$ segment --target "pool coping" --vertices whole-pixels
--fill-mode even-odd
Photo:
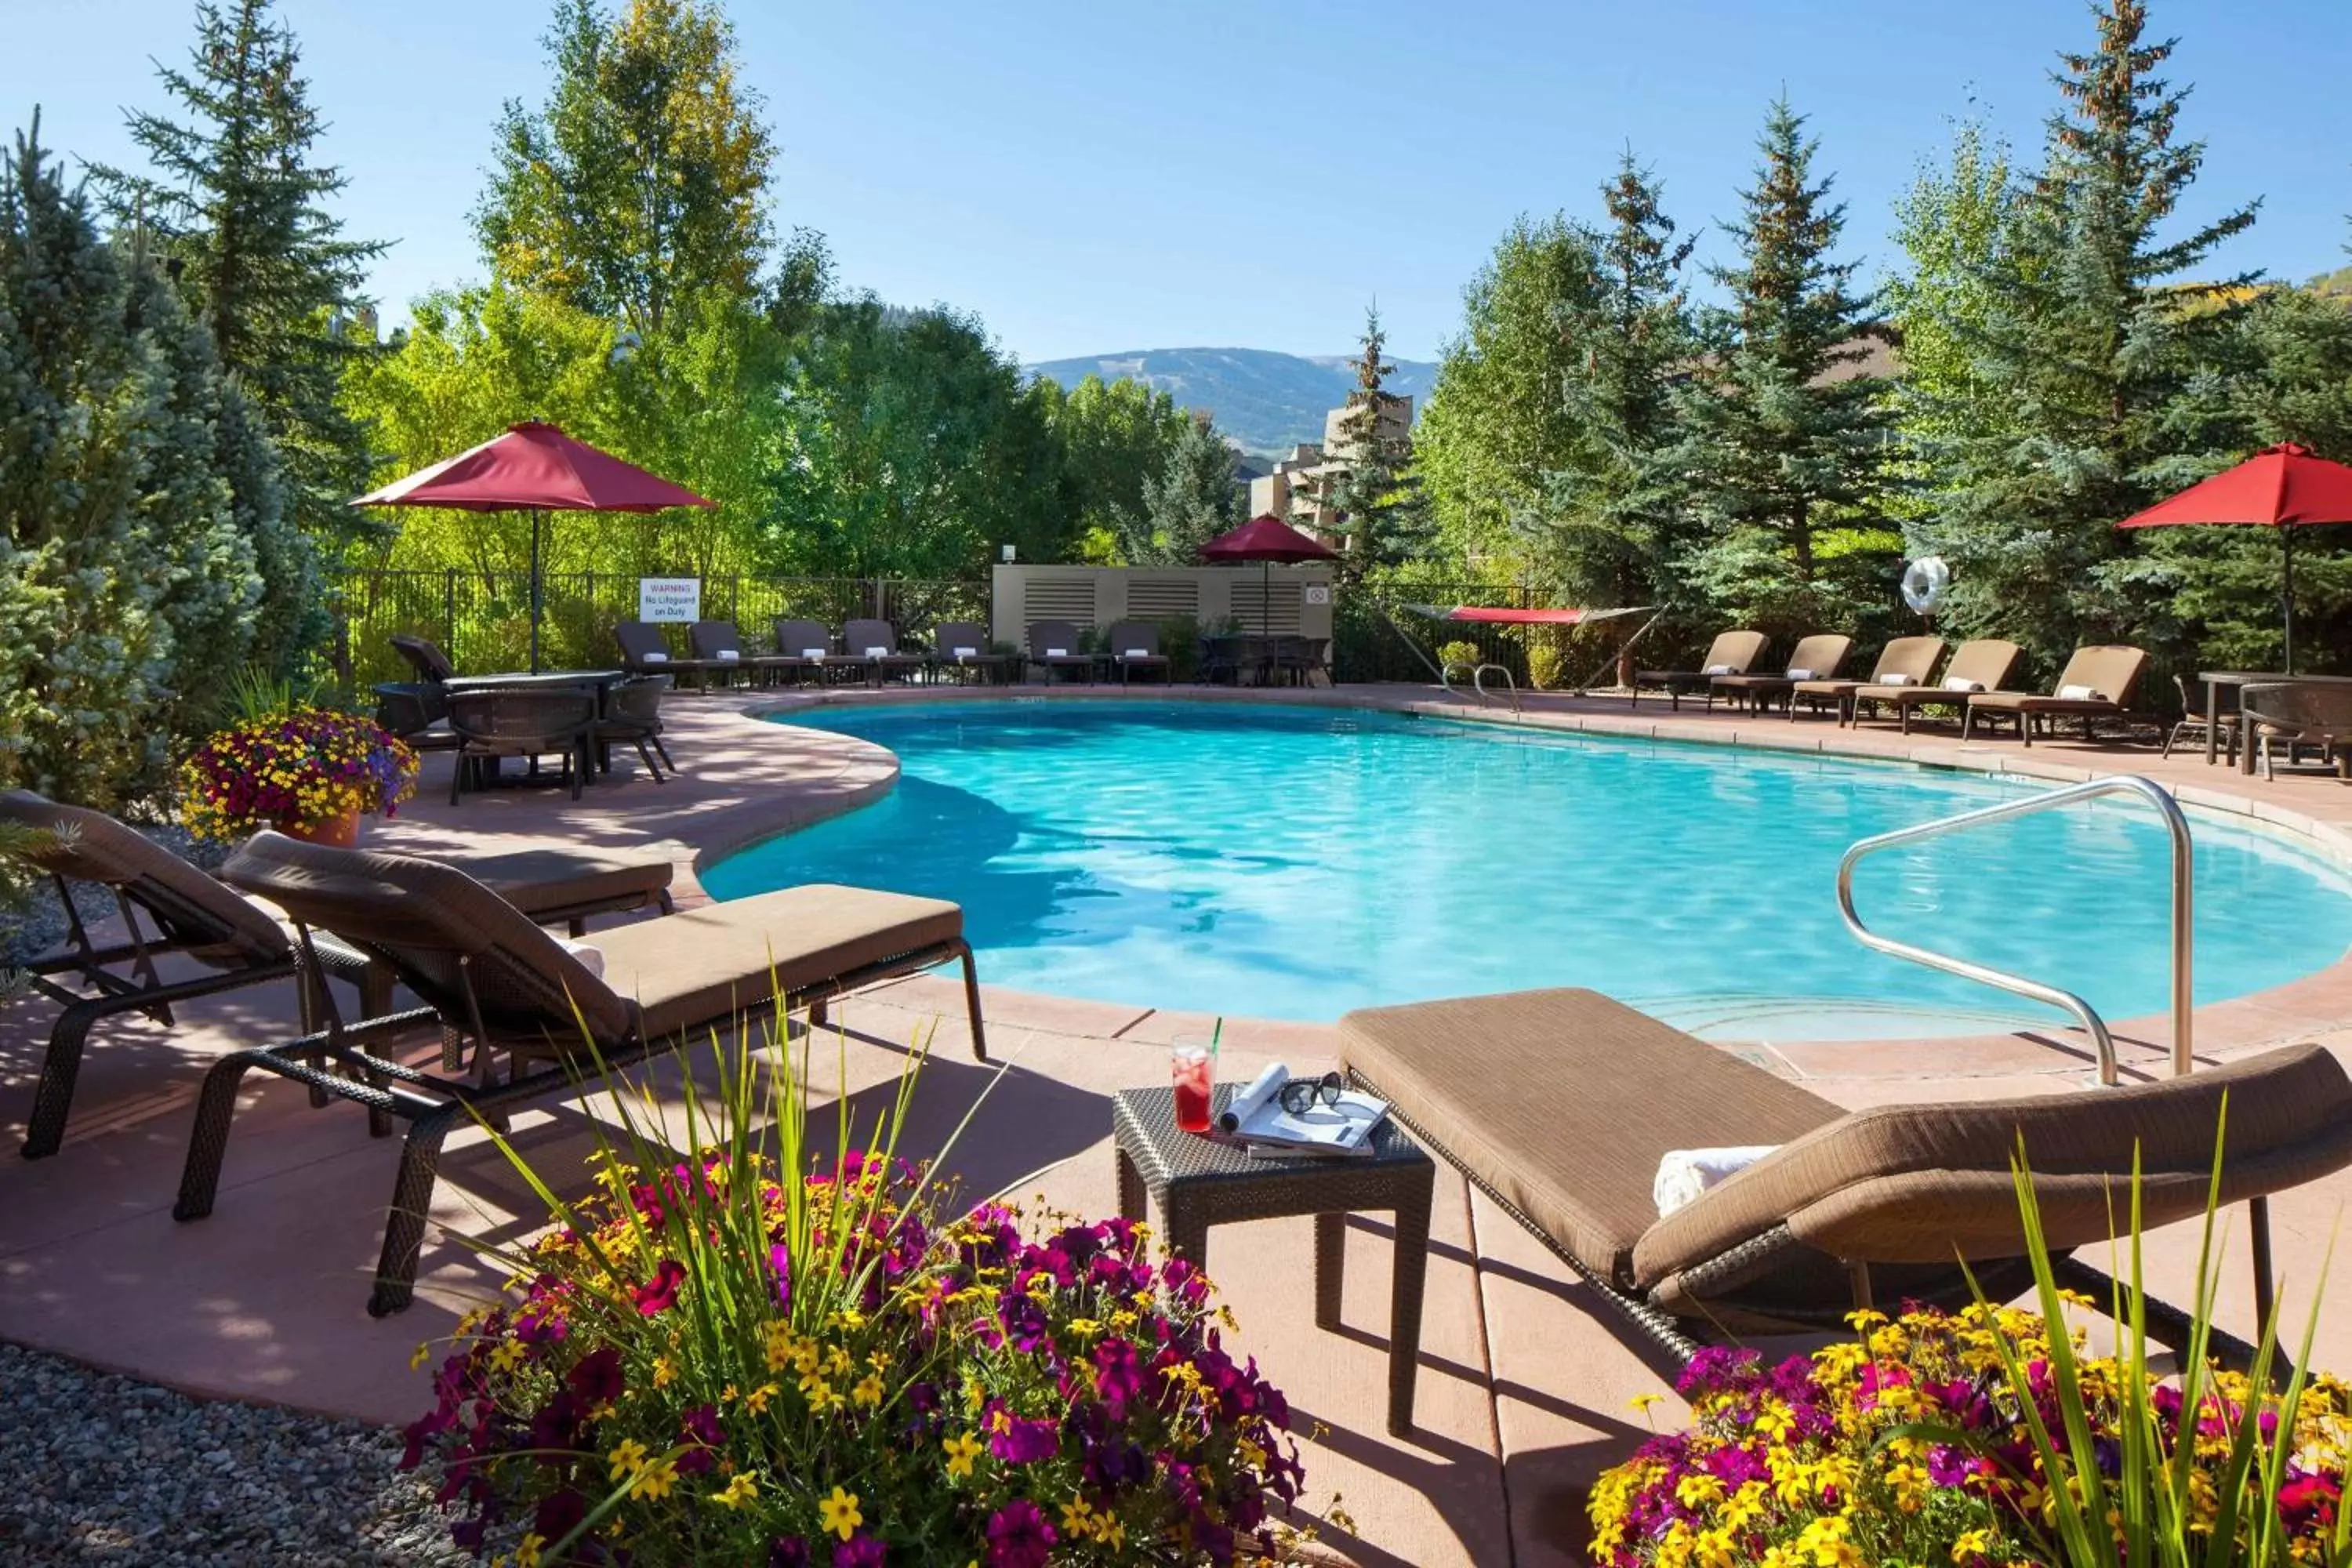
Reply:
[[[1930,733],[1912,736],[1742,715],[1612,712],[1592,706],[1602,700],[1531,698],[1518,711],[1433,695],[1427,687],[1350,687],[1265,689],[1174,686],[843,688],[739,693],[743,717],[759,722],[832,708],[1005,701],[1171,701],[1370,710],[1499,727],[1734,748],[2061,784],[2142,771],[2105,763],[2145,760],[2143,752],[2100,753],[1960,741]],[[2053,1024],[1985,1034],[1723,1043],[1792,1077],[1890,1078],[2087,1074],[2095,1059],[2084,1030]],[[2352,1025],[2352,950],[2334,962],[2284,984],[2194,1009],[2191,1021],[2196,1058],[2205,1066]],[[2158,780],[2184,806],[2224,816],[2352,871],[2352,820],[2335,824],[2221,783]],[[887,748],[856,737],[819,732],[860,753],[855,760],[868,780],[814,805],[799,801],[790,818],[696,840],[689,870],[877,800],[897,785],[898,761]],[[2155,1014],[2107,1021],[2126,1078],[2160,1075],[2170,1058],[2168,1016]],[[1045,1004],[1097,1007],[1130,1021],[1154,1012],[1150,1006],[1006,991]],[[1317,1027],[1281,1020],[1251,1020],[1264,1027]]]

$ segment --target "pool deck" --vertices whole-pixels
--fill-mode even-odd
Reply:
[[[248,1079],[215,1215],[188,1226],[169,1218],[195,1086],[209,1060],[239,1043],[291,1033],[291,988],[278,984],[184,1006],[177,1030],[118,1019],[101,1030],[86,1058],[66,1147],[42,1163],[0,1154],[0,1336],[199,1392],[403,1422],[427,1404],[426,1378],[407,1359],[498,1279],[467,1244],[527,1236],[538,1221],[527,1191],[478,1134],[457,1136],[446,1155],[415,1309],[385,1322],[362,1310],[395,1153],[349,1106],[313,1111],[299,1089]],[[1329,1550],[1365,1567],[1578,1563],[1582,1487],[1645,1430],[1627,1401],[1658,1386],[1668,1370],[1624,1341],[1557,1260],[1450,1173],[1441,1170],[1428,1281],[1417,1431],[1395,1440],[1382,1427],[1387,1239],[1382,1221],[1354,1220],[1342,1332],[1316,1331],[1300,1288],[1313,1251],[1304,1219],[1215,1230],[1207,1261],[1242,1321],[1241,1341],[1291,1398],[1306,1444],[1310,1501],[1340,1493],[1356,1531],[1324,1531]],[[1003,697],[1003,691],[686,694],[669,705],[671,750],[690,771],[663,786],[632,774],[572,802],[557,790],[506,790],[446,805],[446,759],[428,759],[421,801],[370,832],[373,844],[451,855],[579,841],[673,858],[688,900],[698,862],[887,793],[897,771],[887,752],[846,737],[752,721],[755,714],[809,703]],[[1954,734],[1665,709],[1664,701],[1532,697],[1522,718],[1475,712],[1425,688],[1208,693],[1176,688],[1179,699],[1381,707],[1630,736],[1803,750],[2066,780],[2121,772],[2147,774],[2196,805],[2246,815],[2352,860],[2352,789],[2322,776],[2248,780],[2192,752],[2160,761],[2154,747],[1958,741]],[[1115,1205],[1107,1100],[1116,1089],[1165,1081],[1164,1042],[1204,1018],[988,988],[992,1051],[1009,1065],[947,1161],[972,1194],[1009,1188],[1066,1210],[1108,1214]],[[2058,1029],[1935,1040],[1784,1042],[1738,1048],[1842,1105],[2068,1091],[2087,1081],[2090,1057],[2079,1035]],[[837,1010],[843,1045],[818,1070],[817,1099],[869,1119],[917,1039],[932,1043],[906,1142],[935,1149],[994,1074],[970,1060],[957,988],[928,976],[875,990]],[[2340,963],[2294,984],[2197,1013],[2200,1061],[2314,1037],[2352,1061],[2352,964]],[[2273,1224],[2295,1322],[2352,1187],[2347,1173],[2276,1199]],[[1319,1068],[1334,1049],[1328,1026],[1228,1021],[1225,1073],[1246,1077],[1268,1059]],[[9,1116],[21,1117],[54,1008],[35,998],[0,1010],[0,1068]],[[536,1163],[576,1186],[590,1107],[561,1102],[516,1118],[516,1138]],[[2127,1073],[2163,1071],[2163,1019],[2117,1025]],[[2178,1226],[2150,1243],[2151,1277],[2181,1295],[2195,1237]],[[2242,1333],[2250,1313],[2241,1237],[2223,1279],[2222,1318]],[[2334,1312],[2319,1327],[2321,1364],[2352,1367],[2352,1314]],[[1053,690],[1055,700],[1120,696],[1100,686]]]

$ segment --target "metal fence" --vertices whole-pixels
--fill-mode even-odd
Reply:
[[[409,679],[412,672],[388,643],[394,635],[421,636],[439,644],[461,670],[520,669],[529,663],[530,581],[528,573],[452,570],[383,570],[348,574],[336,583],[336,626],[330,655],[339,681],[361,690],[377,682]],[[766,647],[772,621],[779,616],[813,619],[835,627],[851,617],[872,616],[891,621],[910,636],[924,637],[941,620],[989,621],[989,588],[984,582],[726,575],[702,578],[701,616],[737,624],[750,647]],[[603,668],[618,657],[610,628],[637,616],[638,573],[558,573],[544,575],[541,663],[550,668]],[[684,626],[670,628],[677,652],[686,653]]]
[[[1466,623],[1444,623],[1414,612],[1413,605],[1450,608],[1460,604],[1519,608],[1538,606],[1545,596],[1520,585],[1487,584],[1438,584],[1402,587],[1363,585],[1335,595],[1333,664],[1336,679],[1349,682],[1399,681],[1426,684],[1436,679],[1424,658],[1434,658],[1439,647],[1451,642],[1467,642],[1478,647],[1479,662],[1504,665],[1522,685],[1527,681],[1528,628]]]

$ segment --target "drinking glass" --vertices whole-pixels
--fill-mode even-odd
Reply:
[[[1211,1130],[1215,1054],[1213,1042],[1206,1037],[1179,1036],[1171,1042],[1171,1059],[1175,1113],[1178,1129],[1188,1132],[1205,1133]]]

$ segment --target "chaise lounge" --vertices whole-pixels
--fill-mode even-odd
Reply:
[[[633,620],[615,623],[612,634],[620,650],[625,672],[634,675],[662,673],[677,676],[696,675],[698,684],[707,684],[709,674],[730,668],[712,659],[674,657],[659,625]]]
[[[2306,1044],[2159,1082],[2014,1100],[1844,1110],[1790,1082],[1593,992],[1566,988],[1361,1010],[1341,1019],[1340,1064],[1354,1080],[1389,1100],[1407,1128],[1530,1231],[1658,1345],[1686,1360],[1706,1336],[1833,1329],[1857,1304],[1968,1300],[1962,1258],[1998,1300],[2022,1289],[2029,1268],[2010,1162],[2021,1138],[2061,1280],[2096,1292],[2109,1282],[2066,1255],[2109,1240],[2138,1158],[2145,1223],[2153,1227],[2204,1212],[2225,1093],[2229,1107],[2221,1202],[2251,1204],[2259,1276],[2267,1258],[2266,1196],[2352,1165],[2352,1079],[2326,1050]],[[1669,1152],[1756,1145],[1778,1147],[1664,1218],[1652,1183]],[[2150,1300],[2150,1320],[2163,1334],[2179,1331],[2179,1315]],[[2261,1277],[2255,1297],[2266,1307],[2271,1281]]]
[[[587,1076],[629,1068],[701,1036],[805,1007],[815,1023],[831,999],[872,984],[961,960],[975,1057],[986,1060],[976,973],[956,904],[829,884],[797,887],[597,932],[601,975],[515,907],[461,870],[415,857],[321,847],[265,831],[231,858],[223,878],[287,910],[306,956],[322,931],[392,969],[425,1007],[345,1026],[329,1005],[325,1028],[302,1038],[235,1052],[213,1065],[204,1082],[173,1216],[193,1221],[213,1211],[242,1077],[256,1068],[368,1108],[373,1126],[394,1117],[408,1121],[369,1311],[382,1317],[409,1305],[442,1143],[467,1121],[579,1089]],[[373,1048],[434,1025],[474,1040],[474,1082],[437,1075],[375,1053]],[[510,1063],[503,1079],[490,1070],[500,1050]]]
[[[1893,639],[1885,645],[1869,678],[1863,680],[1825,678],[1796,680],[1789,695],[1788,713],[1793,722],[1800,704],[1817,710],[1825,702],[1834,708],[1842,726],[1851,719],[1856,693],[1864,688],[1924,689],[1947,647],[1943,638],[1930,635]]]
[[[1636,672],[1628,705],[1637,705],[1642,689],[1664,689],[1669,695],[1671,707],[1678,711],[1680,696],[1686,694],[1706,695],[1711,708],[1711,683],[1718,676],[1744,675],[1751,671],[1767,648],[1768,640],[1763,633],[1751,630],[1732,630],[1718,635],[1711,644],[1698,671],[1642,670]]]
[[[2050,695],[1991,690],[1969,695],[1961,738],[1970,739],[1979,721],[2008,717],[2015,721],[2025,745],[2032,745],[2037,720],[2047,723],[2062,717],[2081,719],[2086,742],[2095,740],[2095,723],[2102,718],[2127,719],[2129,702],[2148,660],[2145,650],[2124,645],[2079,647],[2073,654]]]
[[[1874,719],[1881,707],[1895,708],[1902,734],[1910,733],[1914,711],[1935,705],[1964,710],[1972,693],[1999,691],[2011,677],[2022,654],[2017,644],[2000,639],[1972,639],[1958,646],[1940,679],[1930,682],[1874,682],[1857,687],[1848,700],[1851,721],[1858,724],[1866,706]]]
[[[1709,679],[1708,704],[1718,695],[1761,710],[1776,697],[1788,704],[1792,719],[1794,711],[1793,692],[1800,682],[1838,678],[1852,649],[1852,637],[1836,634],[1813,634],[1800,639],[1784,672],[1777,675],[1752,673],[1715,676]]]

